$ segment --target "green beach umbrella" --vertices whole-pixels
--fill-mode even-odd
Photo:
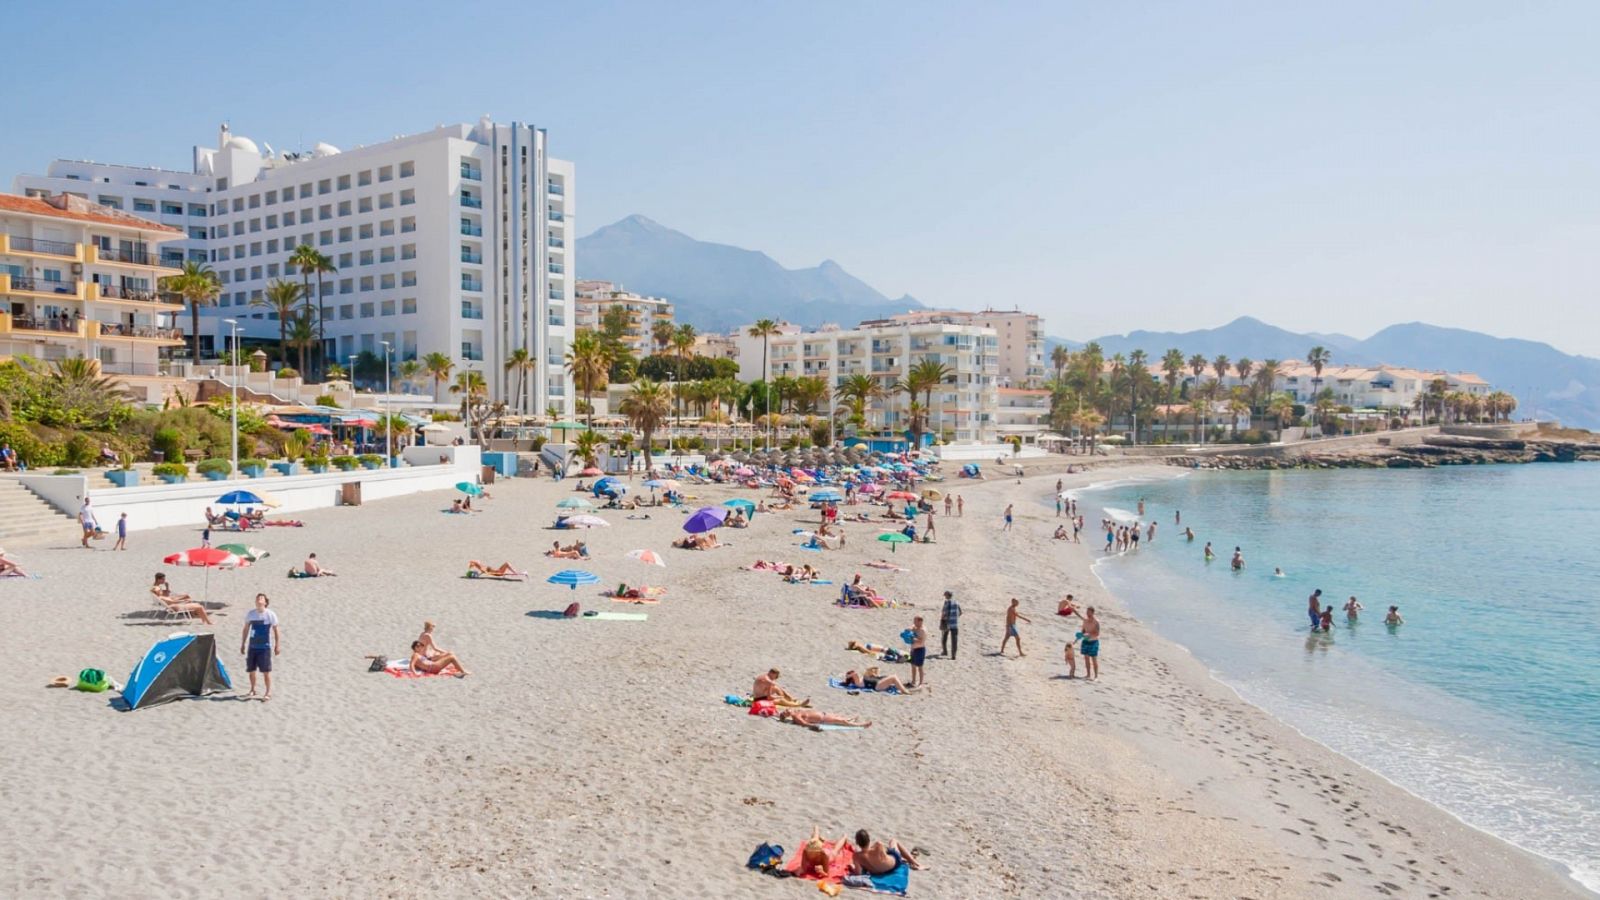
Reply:
[[[586,499],[581,497],[569,497],[562,500],[556,504],[558,508],[571,509],[593,509],[594,505]]]
[[[886,542],[891,544],[891,552],[895,552],[897,543],[911,543],[911,538],[900,532],[887,532],[889,533],[880,534],[878,538],[879,542]]]
[[[254,562],[269,556],[269,552],[258,548],[237,543],[216,545],[216,549],[226,551],[244,559]]]

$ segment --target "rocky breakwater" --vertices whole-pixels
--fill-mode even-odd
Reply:
[[[1318,451],[1315,445],[1277,448],[1267,452],[1180,455],[1164,458],[1167,464],[1185,467],[1240,470],[1321,468],[1421,468],[1449,465],[1510,463],[1600,461],[1600,442],[1565,439],[1534,438],[1528,439],[1485,439],[1445,435],[1433,435],[1416,444],[1401,446],[1368,446]]]

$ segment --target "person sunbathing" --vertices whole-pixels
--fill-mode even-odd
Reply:
[[[800,570],[795,570],[791,566],[789,573],[785,575],[785,580],[789,583],[808,583],[816,580],[819,573],[807,564],[802,566]]]
[[[1058,616],[1069,617],[1076,615],[1075,601],[1073,595],[1069,594],[1058,603]]]
[[[849,844],[849,839],[843,836],[835,842],[827,842],[821,836],[819,826],[814,826],[812,835],[804,844],[801,851],[801,865],[797,874],[814,876],[819,879],[828,877],[839,854],[845,851]]]
[[[851,670],[840,680],[846,687],[870,691],[886,691],[893,690],[903,693],[910,693],[918,690],[904,684],[897,676],[883,675],[878,667],[873,666],[861,673]]]
[[[209,625],[213,624],[204,606],[198,602],[194,602],[188,594],[173,594],[164,573],[156,573],[154,582],[150,591],[167,609],[196,616],[205,624]]]
[[[855,836],[856,850],[853,857],[851,866],[853,874],[878,875],[885,875],[895,870],[903,863],[914,869],[923,868],[911,851],[905,848],[897,841],[892,840],[886,845],[882,842],[872,841],[869,834],[865,829],[860,829]]]
[[[862,721],[841,715],[824,713],[816,710],[804,708],[783,709],[778,715],[778,720],[814,729],[823,725],[832,725],[854,727],[871,727],[871,721]]]
[[[411,646],[412,652],[409,663],[411,670],[415,672],[430,674],[442,674],[447,669],[453,666],[457,669],[457,677],[465,677],[470,674],[464,667],[453,653],[443,653],[435,657],[430,657],[425,654],[423,641],[414,641]]]
[[[751,693],[753,701],[768,699],[778,706],[805,707],[810,707],[810,698],[798,699],[794,697],[776,683],[781,673],[777,668],[773,668],[755,678]]]
[[[452,507],[448,512],[452,514],[461,514],[467,511],[463,509],[461,500],[459,498],[452,501]]]
[[[503,578],[513,576],[527,577],[527,573],[516,570],[510,563],[506,562],[494,567],[488,566],[476,560],[470,560],[468,564],[469,577],[474,575],[479,576]]]
[[[758,559],[750,565],[741,568],[748,571],[757,571],[780,570],[784,568],[786,564],[779,562],[762,560]]]
[[[30,577],[28,573],[21,568],[14,560],[7,558],[3,549],[0,549],[0,577]]]
[[[421,633],[416,642],[422,645],[424,655],[430,659],[454,654],[438,646],[433,635],[435,624],[431,621],[425,621]]]
[[[571,547],[562,547],[558,541],[552,543],[552,548],[543,554],[549,557],[563,559],[578,559],[580,557],[575,544]]]
[[[318,560],[315,552],[309,554],[302,567],[304,577],[312,577],[335,576],[337,574],[323,567]]]
[[[880,569],[904,572],[909,570],[889,561],[880,559],[870,561],[865,563],[867,566]]]
[[[1064,525],[1058,525],[1053,534],[1052,539],[1055,540],[1070,540],[1070,535]]]

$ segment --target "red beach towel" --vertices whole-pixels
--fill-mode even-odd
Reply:
[[[813,872],[801,872],[805,842],[803,841],[785,866],[785,870],[799,878],[840,882],[849,874],[855,848],[848,843],[835,855],[827,872],[820,877]]]

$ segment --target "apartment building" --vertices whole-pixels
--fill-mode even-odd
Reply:
[[[894,318],[862,322],[854,329],[826,328],[810,332],[788,323],[779,324],[779,332],[768,339],[766,369],[771,378],[823,377],[836,388],[854,375],[865,374],[875,380],[886,396],[870,406],[868,429],[902,432],[909,428],[909,397],[893,388],[918,363],[931,358],[949,367],[951,375],[932,395],[929,430],[960,443],[995,441],[998,376],[997,336],[992,328],[954,321]],[[738,378],[747,382],[762,379],[763,338],[751,337],[745,328],[732,334],[742,364]]]
[[[81,358],[99,361],[101,372],[122,382],[140,402],[162,403],[182,382],[168,374],[161,354],[183,344],[183,335],[174,321],[186,308],[173,297],[157,293],[158,279],[179,272],[164,260],[163,246],[182,237],[180,230],[68,194],[34,198],[0,194],[0,358],[27,356],[46,361]]]
[[[14,188],[24,195],[65,192],[112,207],[148,214],[181,237],[162,247],[163,265],[201,258],[217,272],[223,292],[216,306],[202,309],[202,353],[225,346],[229,317],[240,322],[244,338],[277,341],[276,313],[259,305],[272,280],[303,281],[287,260],[297,245],[312,245],[332,260],[337,271],[324,275],[319,293],[323,354],[342,361],[366,351],[383,358],[386,342],[391,363],[439,352],[455,360],[456,370],[481,372],[493,398],[526,409],[571,411],[563,358],[573,331],[574,171],[570,163],[549,157],[546,131],[521,123],[499,124],[485,118],[472,125],[451,125],[346,151],[322,142],[306,152],[281,152],[222,127],[215,147],[194,147],[192,171],[183,172],[67,160],[54,161],[43,176],[18,175]],[[527,350],[540,364],[522,379],[522,396],[514,396],[519,379],[504,364],[518,350]]]
[[[1490,392],[1490,385],[1476,374],[1423,370],[1399,366],[1325,366],[1320,375],[1309,364],[1293,361],[1280,365],[1274,389],[1290,393],[1299,403],[1312,403],[1321,391],[1332,391],[1334,399],[1338,404],[1359,409],[1390,409],[1413,408],[1419,396],[1425,396],[1435,380],[1445,380],[1448,390],[1484,396]]]
[[[726,358],[738,361],[739,357],[736,339],[737,335],[733,333],[697,333],[693,354],[710,359]]]
[[[1025,444],[1036,444],[1042,435],[1049,431],[1051,407],[1051,392],[1046,390],[1002,386],[997,389],[997,404],[994,410],[997,436],[1002,442],[1018,436]]]
[[[967,324],[994,329],[998,340],[999,382],[1002,386],[1021,388],[1040,388],[1046,380],[1045,339],[1042,320],[1038,315],[1017,310],[1005,311],[990,308],[980,311],[946,310],[919,310],[892,317],[895,321],[922,322],[942,321]]]
[[[673,304],[662,298],[649,297],[629,292],[611,282],[598,280],[579,280],[576,286],[576,327],[598,332],[609,311],[619,307],[626,313],[628,324],[623,340],[636,357],[642,358],[656,352],[658,348],[653,336],[653,329],[659,324],[673,325]]]

